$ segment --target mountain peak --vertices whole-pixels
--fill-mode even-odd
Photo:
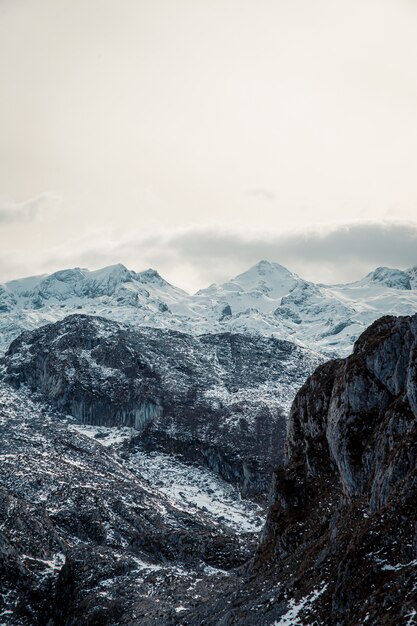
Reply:
[[[117,263],[119,264],[110,265],[87,273],[91,276],[91,278],[101,281],[110,279],[123,281],[128,280],[132,277],[132,272],[126,268],[123,264]]]
[[[167,284],[167,280],[166,282],[161,276],[158,271],[152,268],[149,268],[136,274],[136,276],[144,280],[142,281],[141,279],[141,282],[155,282]]]
[[[266,282],[273,288],[276,283],[282,285],[283,282],[292,282],[298,278],[298,277],[283,266],[277,263],[268,261],[263,259],[244,272],[235,277],[231,282],[236,283],[245,287],[245,289],[250,288],[255,288],[261,284],[265,284]]]
[[[68,269],[60,270],[53,273],[46,278],[50,281],[56,280],[63,282],[74,282],[84,278],[84,272],[86,271],[78,267]]]
[[[377,268],[365,277],[372,283],[379,283],[384,285],[389,288],[404,290],[411,290],[411,288],[409,272],[403,271],[398,269],[381,266]]]
[[[278,273],[287,274],[293,276],[293,273],[286,268],[280,264],[276,262],[272,262],[265,259],[262,259],[255,264],[255,265],[251,267],[248,271],[256,270],[260,273]]]

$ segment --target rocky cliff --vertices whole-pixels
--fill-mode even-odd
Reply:
[[[69,414],[82,424],[101,426],[126,426],[136,429],[130,444],[180,455],[190,461],[208,466],[228,481],[238,484],[245,496],[268,493],[272,467],[282,460],[286,406],[308,371],[312,371],[319,360],[314,354],[291,343],[271,338],[224,334],[195,337],[181,333],[150,328],[137,330],[102,318],[75,314],[62,321],[23,334],[11,344],[4,361],[7,381],[15,387],[25,384],[33,391],[39,392],[65,414]]]
[[[384,317],[373,324],[356,342],[353,354],[346,359],[329,362],[319,367],[298,392],[292,407],[288,428],[285,466],[274,475],[272,499],[261,541],[249,575],[239,590],[214,602],[207,613],[201,612],[187,623],[256,625],[285,624],[325,624],[342,626],[415,624],[417,615],[417,315],[410,317]]]
[[[203,502],[192,495],[189,481],[187,494],[167,489],[165,478],[172,470],[172,463],[165,463],[161,470],[151,472],[155,457],[144,453],[126,458],[122,443],[115,438],[106,441],[104,428],[99,438],[85,435],[74,420],[65,419],[47,404],[34,400],[25,389],[14,390],[0,380],[0,625],[5,626],[83,626],[125,624],[143,624],[155,626],[171,623],[178,607],[188,607],[210,596],[215,586],[231,576],[230,570],[246,561],[254,548],[260,522],[253,524],[260,511],[250,502],[248,508],[235,492],[209,472],[187,467],[198,493],[203,485],[209,490]],[[176,463],[176,479],[186,467]]]

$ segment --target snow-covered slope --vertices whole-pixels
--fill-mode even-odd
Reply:
[[[1,347],[5,348],[21,331],[36,328],[46,323],[57,321],[74,312],[81,312],[100,315],[119,321],[127,321],[135,325],[164,326],[170,324],[161,322],[171,317],[170,306],[174,303],[179,304],[190,296],[184,291],[169,284],[153,268],[139,273],[127,270],[123,265],[119,264],[94,271],[78,268],[60,271],[51,274],[11,281],[0,286],[0,319]]]
[[[345,285],[321,285],[304,280],[280,265],[263,260],[239,276],[219,285],[214,284],[191,295],[165,281],[156,271],[151,269],[138,273],[129,270],[120,264],[93,271],[78,268],[60,271],[53,274],[12,281],[0,286],[0,347],[4,349],[22,331],[61,319],[71,313],[84,313],[102,316],[136,326],[148,326],[170,329],[196,335],[207,333],[230,332],[270,336],[292,341],[319,351],[332,354],[345,355],[351,351],[354,341],[369,324],[384,314],[404,315],[417,312],[417,267],[405,271],[380,267],[361,280]]]
[[[317,350],[342,355],[350,352],[356,339],[373,321],[385,314],[408,315],[417,311],[417,267],[406,271],[380,267],[360,281],[343,285],[322,285],[306,281],[276,263],[261,260],[257,265],[223,285],[214,285],[194,295],[194,301],[205,300],[207,309],[211,307],[208,301],[219,302],[224,306],[230,304],[231,314],[226,323],[231,330],[241,332],[257,332],[291,340]]]

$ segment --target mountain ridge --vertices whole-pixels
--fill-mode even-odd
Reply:
[[[315,354],[292,343],[272,338],[224,333],[195,337],[175,331],[149,328],[134,329],[103,318],[77,314],[21,334],[10,346],[3,359],[5,381],[17,389],[23,386],[47,399],[64,414],[70,415],[84,425],[129,428],[147,449],[177,454],[215,469],[226,479],[237,484],[243,493],[264,497],[268,491],[270,474],[274,466],[282,461],[286,416],[293,397],[307,372],[311,372],[320,361]]]
[[[305,280],[278,263],[262,260],[249,269],[221,284],[213,284],[191,295],[166,281],[156,270],[150,268],[141,272],[136,272],[118,264],[91,271],[84,268],[61,270],[52,274],[9,281],[0,286],[0,348],[5,349],[18,334],[77,312],[101,316],[137,327],[146,326],[176,330],[194,335],[227,332],[276,337],[317,351],[326,355],[345,356],[351,351],[355,340],[374,320],[385,314],[411,314],[417,311],[417,269],[401,270],[381,266],[358,281],[344,284],[326,285]]]

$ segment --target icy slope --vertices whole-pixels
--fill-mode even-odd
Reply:
[[[136,273],[119,264],[94,271],[78,268],[60,271],[53,274],[12,281],[0,286],[0,315],[1,345],[5,348],[20,331],[32,329],[49,322],[61,319],[70,313],[83,311],[92,314],[98,314],[119,320],[125,320],[138,325],[152,325],[162,315],[163,319],[170,316],[169,308],[172,303],[181,302],[188,297],[184,291],[171,285],[159,276],[155,270],[150,269],[140,273]]]
[[[227,332],[271,336],[292,341],[325,353],[343,355],[350,353],[354,342],[368,325],[383,314],[411,314],[417,311],[417,267],[405,271],[380,267],[360,281],[343,285],[321,285],[306,281],[276,263],[261,261],[247,271],[221,285],[212,285],[191,295],[169,284],[154,269],[136,273],[119,264],[91,272],[78,268],[57,272],[48,276],[33,277],[9,282],[0,287],[0,348],[4,350],[21,331],[34,328],[76,312],[98,315],[129,324],[135,327],[144,326],[176,330],[194,335]]]
[[[380,267],[360,281],[343,285],[321,285],[306,281],[277,264],[261,261],[251,269],[228,282],[218,286],[214,285],[197,293],[193,300],[205,301],[207,311],[211,308],[208,300],[230,306],[231,314],[226,323],[233,331],[266,334],[288,339],[327,353],[343,355],[351,352],[354,341],[373,321],[386,314],[412,314],[417,311],[417,267],[406,271]]]

